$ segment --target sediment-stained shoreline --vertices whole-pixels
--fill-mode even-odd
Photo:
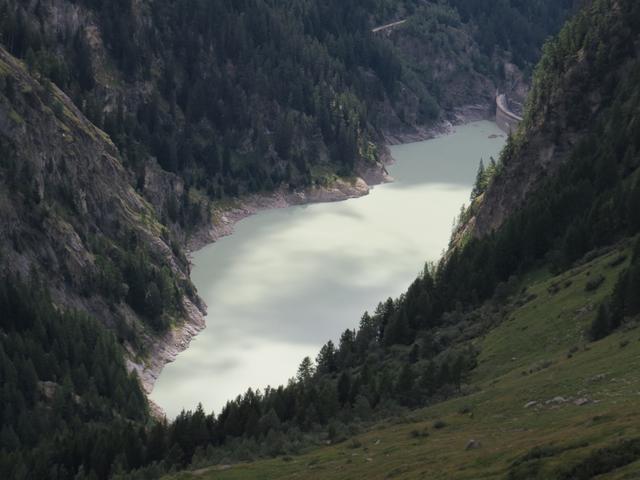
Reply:
[[[342,201],[367,195],[372,186],[393,180],[386,172],[384,164],[374,166],[360,167],[358,176],[351,180],[338,179],[332,185],[324,187],[314,187],[298,192],[292,192],[282,189],[270,194],[256,194],[236,199],[230,205],[214,209],[212,213],[212,222],[191,237],[187,245],[188,253],[194,252],[205,246],[233,233],[235,224],[245,218],[265,210],[314,203],[322,203]],[[205,319],[206,309],[196,305],[185,297],[183,303],[186,313],[184,322],[174,327],[161,338],[154,340],[150,346],[147,358],[139,362],[129,360],[129,368],[137,374],[148,397],[152,391],[155,383],[165,365],[173,361],[179,353],[187,349],[191,341],[206,325]],[[152,412],[158,416],[164,416],[161,408],[150,401]],[[387,151],[383,157],[385,163],[392,161]]]
[[[269,194],[256,194],[238,198],[223,206],[214,207],[211,223],[202,228],[192,236],[187,243],[187,250],[190,254],[224,237],[232,234],[237,223],[245,218],[265,210],[314,203],[322,203],[342,201],[367,195],[373,186],[393,181],[386,171],[385,166],[394,162],[386,147],[381,157],[382,163],[375,165],[359,165],[358,176],[350,180],[339,179],[329,186],[316,186],[302,191],[290,192],[284,188]],[[155,383],[165,365],[174,361],[178,354],[187,349],[192,339],[205,328],[206,305],[203,309],[185,298],[186,321],[172,329],[162,338],[153,341],[146,359],[139,363],[130,362],[130,367],[136,371],[148,396],[152,391]],[[487,117],[486,111],[477,106],[471,106],[457,113],[454,123],[447,121],[429,129],[384,136],[389,145],[426,140],[450,133],[455,126]],[[152,411],[158,416],[164,416],[162,409],[150,400]]]

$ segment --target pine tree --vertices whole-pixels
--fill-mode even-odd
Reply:
[[[433,395],[435,389],[436,383],[436,371],[435,364],[431,361],[429,361],[420,378],[419,383],[420,388],[423,389],[427,396]]]
[[[354,360],[355,340],[355,331],[348,329],[343,332],[340,338],[337,354],[337,360],[338,368],[342,369],[350,367]]]
[[[147,445],[146,443],[148,461],[152,462],[160,461],[165,457],[167,448],[167,426],[166,421],[156,421],[149,431]]]
[[[407,314],[405,309],[403,309],[393,315],[385,331],[384,342],[384,346],[390,346],[396,344],[402,344],[407,345],[413,341],[413,336],[411,331]]]
[[[415,380],[415,375],[412,368],[410,364],[405,363],[402,368],[396,384],[396,391],[401,394],[406,394],[410,392],[413,388]]]
[[[351,390],[352,385],[351,376],[347,371],[343,371],[338,379],[337,388],[338,398],[340,405],[344,406],[348,402]]]
[[[483,159],[481,159],[479,165],[476,176],[476,178],[471,194],[470,199],[472,202],[479,196],[484,193],[486,186],[486,180],[485,169]]]
[[[270,431],[275,430],[275,431],[279,430],[281,426],[281,422],[275,409],[271,408],[266,414],[261,417],[258,423],[258,427],[260,434],[265,435],[269,433]]]
[[[380,328],[379,326],[378,337],[381,342],[384,341],[385,335],[385,330],[389,321],[393,314],[395,310],[395,305],[393,300],[390,296],[384,303],[379,303],[376,309],[375,315],[379,320]]]
[[[492,178],[497,174],[498,168],[497,164],[493,156],[491,156],[490,159],[489,164],[485,171],[484,175],[485,181],[485,191],[486,191]]]
[[[297,375],[296,377],[297,381],[303,385],[307,384],[311,379],[314,373],[314,368],[311,359],[307,355],[302,361],[298,368]]]
[[[321,423],[326,424],[336,415],[340,408],[336,387],[334,382],[328,381],[323,381],[317,396],[315,399],[314,403],[319,414]]]
[[[460,391],[462,382],[464,377],[466,365],[465,359],[463,355],[458,355],[454,361],[451,367],[451,381],[456,387],[458,391]]]
[[[359,327],[356,334],[355,345],[356,350],[359,356],[362,357],[368,349],[371,343],[372,342],[377,339],[378,328],[376,319],[370,316],[368,312],[365,312],[361,318]]]
[[[330,339],[321,349],[316,359],[317,367],[317,373],[324,374],[331,373],[335,372],[337,368],[336,363],[336,351],[333,343]]]
[[[640,313],[640,262],[635,261],[629,268],[627,272],[627,282],[625,294],[625,309],[624,311],[625,315],[630,317]]]
[[[389,368],[384,368],[378,376],[377,385],[377,391],[378,395],[382,398],[388,398],[392,396],[393,390],[393,376]]]
[[[599,307],[597,316],[592,323],[589,332],[590,338],[594,341],[599,340],[605,337],[609,334],[610,330],[610,314],[607,305],[604,303]]]

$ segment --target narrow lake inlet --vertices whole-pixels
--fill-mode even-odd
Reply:
[[[452,134],[427,141],[391,147],[396,162],[388,168],[396,182],[375,187],[369,196],[338,203],[315,204],[261,212],[238,223],[234,234],[194,253],[192,279],[208,306],[207,327],[175,361],[164,368],[150,397],[172,418],[183,409],[192,409],[201,401],[206,411],[219,412],[224,403],[251,388],[257,389],[286,383],[295,373],[304,355],[314,358],[322,344],[331,338],[335,341],[345,329],[356,327],[363,312],[374,309],[379,301],[401,294],[420,271],[425,261],[437,260],[448,244],[453,221],[463,203],[467,203],[480,158],[496,157],[507,139],[493,122],[483,121],[456,127]]]

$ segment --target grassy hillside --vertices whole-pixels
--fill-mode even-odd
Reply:
[[[612,291],[619,273],[628,265],[629,247],[623,244],[558,276],[540,270],[530,275],[517,295],[509,298],[504,311],[495,310],[495,317],[503,319],[484,336],[470,340],[479,348],[478,366],[473,372],[464,395],[381,423],[341,443],[311,450],[303,455],[229,466],[217,466],[178,474],[167,479],[265,479],[280,478],[333,479],[369,478],[489,479],[636,478],[640,466],[640,452],[628,445],[626,450],[634,452],[624,466],[599,477],[574,469],[604,447],[617,446],[624,440],[640,438],[640,330],[637,322],[601,341],[589,343],[587,333],[598,306]],[[601,275],[605,281],[593,291],[586,285]]]

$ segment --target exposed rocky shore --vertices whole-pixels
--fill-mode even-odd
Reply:
[[[232,234],[236,223],[263,210],[313,203],[337,202],[368,195],[372,186],[393,181],[384,166],[394,163],[389,151],[385,149],[381,155],[382,164],[373,165],[359,165],[358,175],[352,179],[337,179],[329,186],[315,186],[302,191],[292,191],[281,189],[268,194],[254,194],[233,200],[226,204],[214,206],[211,221],[190,237],[187,243],[187,252],[192,253],[221,238]],[[177,355],[188,348],[191,341],[206,325],[204,317],[206,309],[186,300],[185,306],[187,320],[171,330],[161,338],[153,341],[147,359],[143,364],[131,363],[131,368],[136,370],[147,394],[151,393],[155,382],[166,364],[174,361]],[[401,131],[385,133],[385,141],[390,145],[426,140],[450,133],[455,126],[474,121],[490,119],[493,113],[485,104],[476,104],[458,109],[446,120],[434,126]],[[162,410],[151,402],[152,409],[161,415]]]
[[[358,170],[358,176],[351,179],[338,179],[328,186],[317,186],[301,191],[290,192],[284,188],[269,194],[257,194],[239,198],[228,204],[216,207],[212,213],[212,221],[193,235],[187,245],[188,251],[193,252],[223,237],[233,233],[235,224],[241,220],[261,211],[276,208],[284,208],[295,205],[342,201],[367,195],[371,191],[371,186],[392,181],[384,165],[379,164],[375,166],[361,166]],[[149,395],[152,391],[155,383],[165,365],[175,360],[176,356],[187,348],[191,341],[206,325],[205,320],[206,308],[196,305],[185,297],[183,301],[185,309],[185,321],[171,329],[162,337],[151,341],[146,359],[140,363],[129,359],[129,368],[138,374],[145,391]],[[152,411],[159,416],[163,415],[161,408],[150,401]],[[392,161],[389,154],[386,150],[382,156],[384,163]]]
[[[389,145],[395,145],[423,141],[451,133],[455,126],[482,120],[495,120],[495,111],[492,104],[478,103],[479,104],[468,105],[455,109],[446,119],[435,125],[431,126],[408,126],[404,129],[395,129],[384,134],[385,142]]]
[[[228,205],[216,208],[213,213],[213,221],[191,237],[188,243],[188,252],[193,252],[225,236],[232,234],[236,223],[243,219],[260,211],[277,208],[284,208],[296,205],[342,201],[367,195],[370,191],[370,187],[377,184],[388,182],[392,179],[383,171],[381,166],[380,171],[369,170],[350,180],[339,179],[328,186],[315,186],[305,190],[292,192],[285,189],[281,189],[269,194],[256,194],[240,198]]]

